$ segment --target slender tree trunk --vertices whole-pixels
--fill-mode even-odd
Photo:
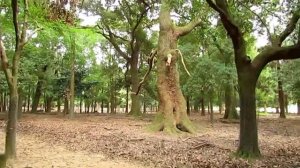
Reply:
[[[80,97],[80,102],[79,107],[80,109],[79,110],[81,115],[82,111],[82,97]]]
[[[31,111],[30,110],[31,94],[31,90],[29,90],[27,98],[27,112]]]
[[[129,101],[129,88],[127,85],[126,90],[126,104],[125,111],[126,115],[128,112],[128,108],[129,104],[128,99]]]
[[[285,106],[285,111],[287,115],[288,113],[288,106],[289,104],[288,99],[288,95],[286,93],[284,96],[285,100],[284,98]]]
[[[3,94],[1,90],[0,95],[0,112],[4,111],[2,110],[3,104]]]
[[[69,102],[67,96],[64,98],[64,109],[63,112],[65,116],[68,112],[69,110]]]
[[[187,105],[186,104],[187,107],[187,114],[190,115],[190,99],[188,95],[187,97],[187,101],[186,99]]]
[[[240,132],[238,154],[241,156],[249,157],[254,156],[260,156],[260,152],[258,146],[257,122],[256,119],[256,101],[255,92],[257,77],[250,68],[251,68],[251,66],[247,66],[247,68],[242,69],[238,71],[238,81],[240,89]]]
[[[17,116],[19,120],[22,116],[22,109],[24,97],[21,89],[20,88],[18,94],[19,92],[18,100],[18,113]]]
[[[46,105],[46,111],[44,112],[49,113],[51,112],[52,105],[52,101],[53,97],[51,96],[46,96],[46,102],[45,107]]]
[[[213,112],[214,114],[213,109],[213,104],[212,97],[209,98],[210,102],[209,100],[210,110],[210,121],[212,125],[213,123],[214,116]]]
[[[104,100],[102,100],[101,103],[101,113],[104,113]]]
[[[5,151],[6,157],[11,158],[17,157],[16,156],[16,129],[17,125],[18,103],[18,97],[17,84],[15,83],[10,89],[10,94],[8,118],[6,132]]]
[[[61,111],[61,100],[58,96],[57,103],[57,113],[60,113]]]
[[[236,101],[235,92],[233,88],[233,86],[229,85],[229,84],[225,86],[225,113],[223,118],[226,119],[237,119],[239,118],[236,110]]]
[[[280,77],[278,77],[278,100],[280,112],[280,118],[286,118],[285,111],[284,93],[283,88],[282,79],[281,81]],[[280,66],[281,66],[279,61],[277,61],[277,73],[279,73],[281,68]]]
[[[38,112],[37,111],[37,110],[39,103],[40,98],[42,94],[42,86],[43,84],[42,79],[39,79],[37,84],[36,87],[35,96],[34,94],[33,100],[31,112],[34,113]]]
[[[203,96],[200,100],[201,104],[201,116],[205,116],[205,103],[204,98]]]

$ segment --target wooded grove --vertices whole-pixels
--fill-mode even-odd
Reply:
[[[0,126],[2,130],[0,134],[0,167],[122,167],[126,168],[151,167],[300,167],[300,61],[300,1],[276,0],[255,0],[249,1],[227,0],[36,0],[0,0]]]

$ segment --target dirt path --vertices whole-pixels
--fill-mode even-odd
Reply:
[[[20,134],[22,135],[18,135],[18,141],[17,145],[18,153],[18,158],[15,163],[14,168],[101,168],[144,168],[145,166],[137,163],[131,162],[124,160],[116,159],[118,160],[112,160],[107,158],[101,154],[89,153],[86,151],[73,151],[67,150],[64,146],[56,145],[51,144],[47,142],[44,142],[37,138],[30,135]],[[0,134],[1,143],[0,144],[1,153],[3,153],[4,141],[4,135],[3,130]]]

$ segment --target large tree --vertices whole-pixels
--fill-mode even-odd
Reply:
[[[24,47],[27,42],[39,29],[35,30],[27,37],[28,22],[28,4],[27,0],[24,0],[22,5],[19,6],[19,2],[16,0],[12,0],[11,3],[13,17],[12,18],[13,23],[15,32],[15,47],[11,63],[11,65],[5,49],[4,44],[2,40],[2,30],[0,30],[0,53],[1,67],[4,72],[9,89],[9,106],[7,126],[6,133],[5,150],[5,154],[8,159],[16,157],[16,129],[18,109],[18,83],[19,67],[22,51]],[[22,25],[18,17],[19,13],[19,8],[23,8],[23,16]]]
[[[299,38],[296,44],[284,47],[281,47],[282,42],[292,33],[295,28],[300,16],[299,9],[295,10],[289,22],[284,30],[278,35],[273,35],[271,45],[266,47],[252,60],[247,55],[247,42],[242,31],[241,26],[237,24],[236,19],[232,13],[228,8],[229,6],[226,0],[215,0],[215,3],[211,0],[207,0],[208,3],[213,9],[219,13],[223,25],[231,39],[233,44],[236,68],[237,68],[240,103],[240,131],[238,153],[241,156],[251,157],[251,156],[255,157],[260,156],[260,151],[258,145],[258,139],[256,115],[256,101],[255,94],[256,84],[259,76],[266,64],[274,60],[299,58],[300,48]]]
[[[157,72],[158,76],[157,83],[159,99],[159,108],[156,121],[154,125],[156,130],[162,130],[168,133],[176,133],[180,131],[195,132],[191,122],[188,117],[187,113],[186,102],[181,90],[179,83],[179,74],[177,68],[177,61],[183,60],[181,53],[177,48],[177,42],[180,37],[186,35],[202,22],[199,19],[195,20],[183,26],[176,26],[173,22],[170,15],[172,6],[172,1],[168,0],[162,0],[160,9],[159,18],[159,29],[160,27],[159,35],[157,55]]]

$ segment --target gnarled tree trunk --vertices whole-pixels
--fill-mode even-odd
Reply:
[[[180,54],[177,49],[177,41],[179,37],[184,35],[188,33],[196,26],[201,23],[198,21],[193,21],[189,24],[183,27],[178,27],[173,24],[170,15],[170,1],[166,0],[163,0],[160,11],[159,18],[160,29],[159,36],[157,58],[157,72],[158,76],[157,83],[159,99],[159,108],[156,120],[157,123],[154,123],[155,129],[164,131],[171,134],[176,133],[180,131],[193,132],[195,131],[191,121],[189,120],[186,109],[186,102],[181,90],[179,83],[179,75],[176,62],[181,59]]]

